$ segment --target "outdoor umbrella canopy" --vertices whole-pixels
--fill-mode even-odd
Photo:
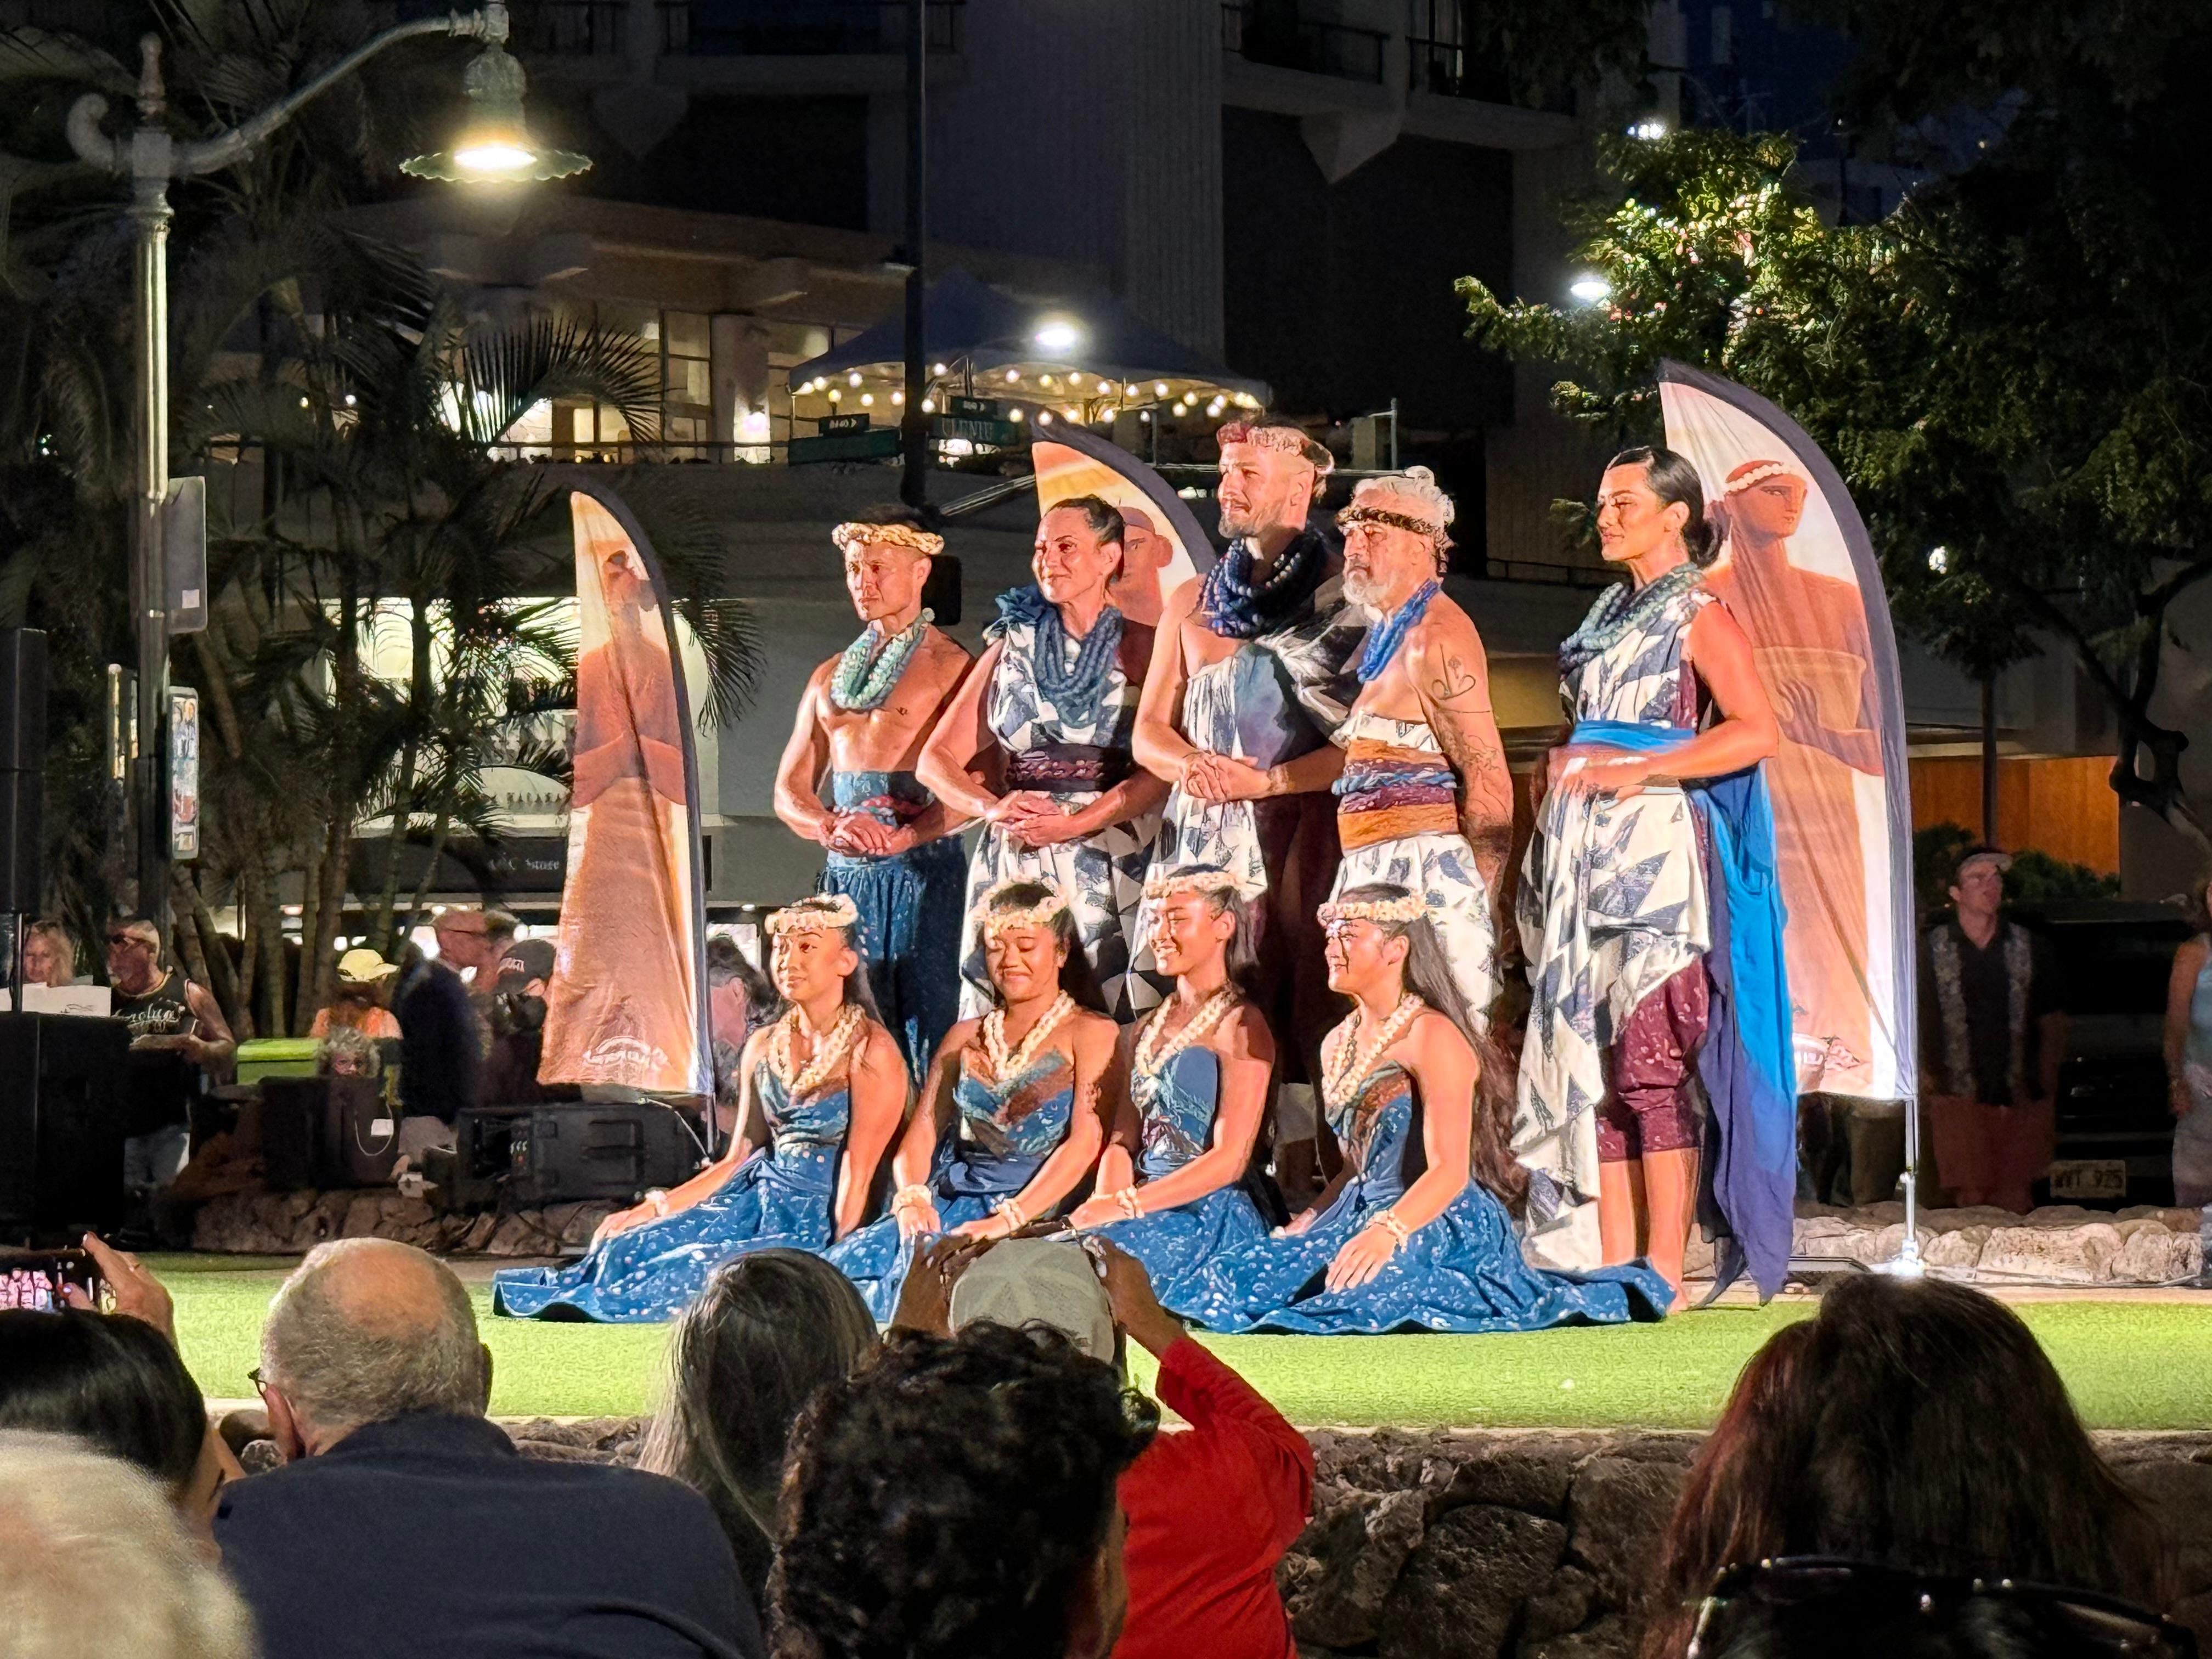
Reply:
[[[992,395],[1004,392],[1009,369],[1027,382],[1066,372],[1138,386],[1158,381],[1175,386],[1200,386],[1263,407],[1271,392],[1267,382],[1239,376],[1152,329],[1113,300],[1094,295],[1066,303],[1031,301],[1017,298],[956,270],[928,285],[924,300],[923,354],[933,382],[990,374]],[[843,380],[857,372],[866,380],[896,382],[902,374],[905,351],[904,317],[898,314],[788,371],[794,391],[818,378]]]

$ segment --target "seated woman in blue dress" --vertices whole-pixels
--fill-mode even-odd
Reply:
[[[1148,881],[1149,938],[1159,970],[1174,977],[1174,993],[1134,1030],[1114,1130],[1099,1164],[1096,1195],[1073,1212],[1073,1226],[1096,1229],[1144,1264],[1161,1304],[1174,1311],[1206,1262],[1264,1239],[1268,1228],[1254,1164],[1274,1059],[1273,1034],[1243,988],[1255,968],[1251,917],[1231,876],[1217,866],[1182,866]]]
[[[739,1130],[726,1155],[684,1184],[607,1218],[582,1260],[566,1269],[509,1269],[495,1275],[494,1307],[499,1314],[627,1322],[669,1321],[702,1291],[714,1270],[741,1255],[771,1245],[819,1251],[860,1224],[881,1157],[899,1127],[910,1086],[898,1042],[877,1019],[855,936],[858,917],[852,899],[841,895],[811,897],[769,916],[772,977],[789,1011],[747,1040],[740,1062]]]
[[[1525,1263],[1505,1201],[1517,1170],[1510,1155],[1510,1093],[1486,1040],[1475,1034],[1420,897],[1391,884],[1352,887],[1322,908],[1330,989],[1354,999],[1355,1011],[1323,1042],[1323,1097],[1346,1163],[1313,1205],[1270,1239],[1213,1265],[1179,1310],[1216,1330],[1269,1329],[1325,1334],[1425,1329],[1462,1333],[1533,1329],[1570,1322],[1612,1322],[1659,1316],[1671,1297],[1663,1279],[1640,1264],[1574,1276],[1536,1271]]]
[[[1043,883],[1014,879],[988,890],[975,913],[994,1005],[985,1015],[954,1024],[939,1048],[915,1114],[892,1156],[897,1188],[890,1215],[845,1239],[827,1255],[854,1280],[880,1323],[890,1319],[918,1238],[947,1232],[980,1238],[1001,1238],[1053,1213],[1093,1170],[1105,1134],[1102,1091],[1113,1060],[1118,1027],[1104,1012],[1066,898]]]

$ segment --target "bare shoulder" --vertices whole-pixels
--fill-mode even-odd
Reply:
[[[1079,1054],[1100,1057],[1109,1055],[1120,1037],[1121,1028],[1109,1015],[1079,1009],[1071,1020],[1069,1032],[1071,1044]]]
[[[939,1060],[948,1060],[957,1055],[976,1041],[979,1036],[981,1024],[980,1018],[971,1018],[957,1021],[950,1028],[940,1042],[937,1052]]]
[[[923,653],[927,660],[947,665],[956,672],[963,672],[974,659],[973,654],[956,639],[938,627],[932,625],[925,629],[922,643]]]
[[[1434,1008],[1425,1008],[1412,1024],[1400,1042],[1411,1046],[1416,1055],[1435,1060],[1446,1060],[1455,1057],[1470,1065],[1474,1061],[1474,1049],[1465,1036],[1449,1018]]]
[[[1192,618],[1196,611],[1202,586],[1200,578],[1193,577],[1176,586],[1164,600],[1159,626],[1164,629],[1170,629]]]
[[[867,1024],[861,1053],[861,1065],[871,1073],[880,1076],[905,1075],[904,1057],[899,1043],[885,1026],[872,1018]]]
[[[1212,1044],[1230,1058],[1273,1061],[1276,1050],[1273,1032],[1261,1012],[1249,1000],[1242,1000],[1225,1016],[1213,1035]]]

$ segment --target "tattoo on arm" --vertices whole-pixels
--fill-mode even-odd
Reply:
[[[1459,655],[1445,652],[1426,689],[1430,700],[1439,705],[1470,712],[1489,712],[1491,706],[1484,678]]]

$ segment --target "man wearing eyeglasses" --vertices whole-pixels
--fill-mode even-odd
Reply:
[[[176,1176],[189,1152],[189,1109],[210,1076],[229,1065],[235,1042],[213,994],[164,962],[160,933],[151,920],[128,916],[111,924],[106,933],[106,961],[115,1016],[124,1019],[131,1035],[125,1175],[126,1189],[139,1197]]]

